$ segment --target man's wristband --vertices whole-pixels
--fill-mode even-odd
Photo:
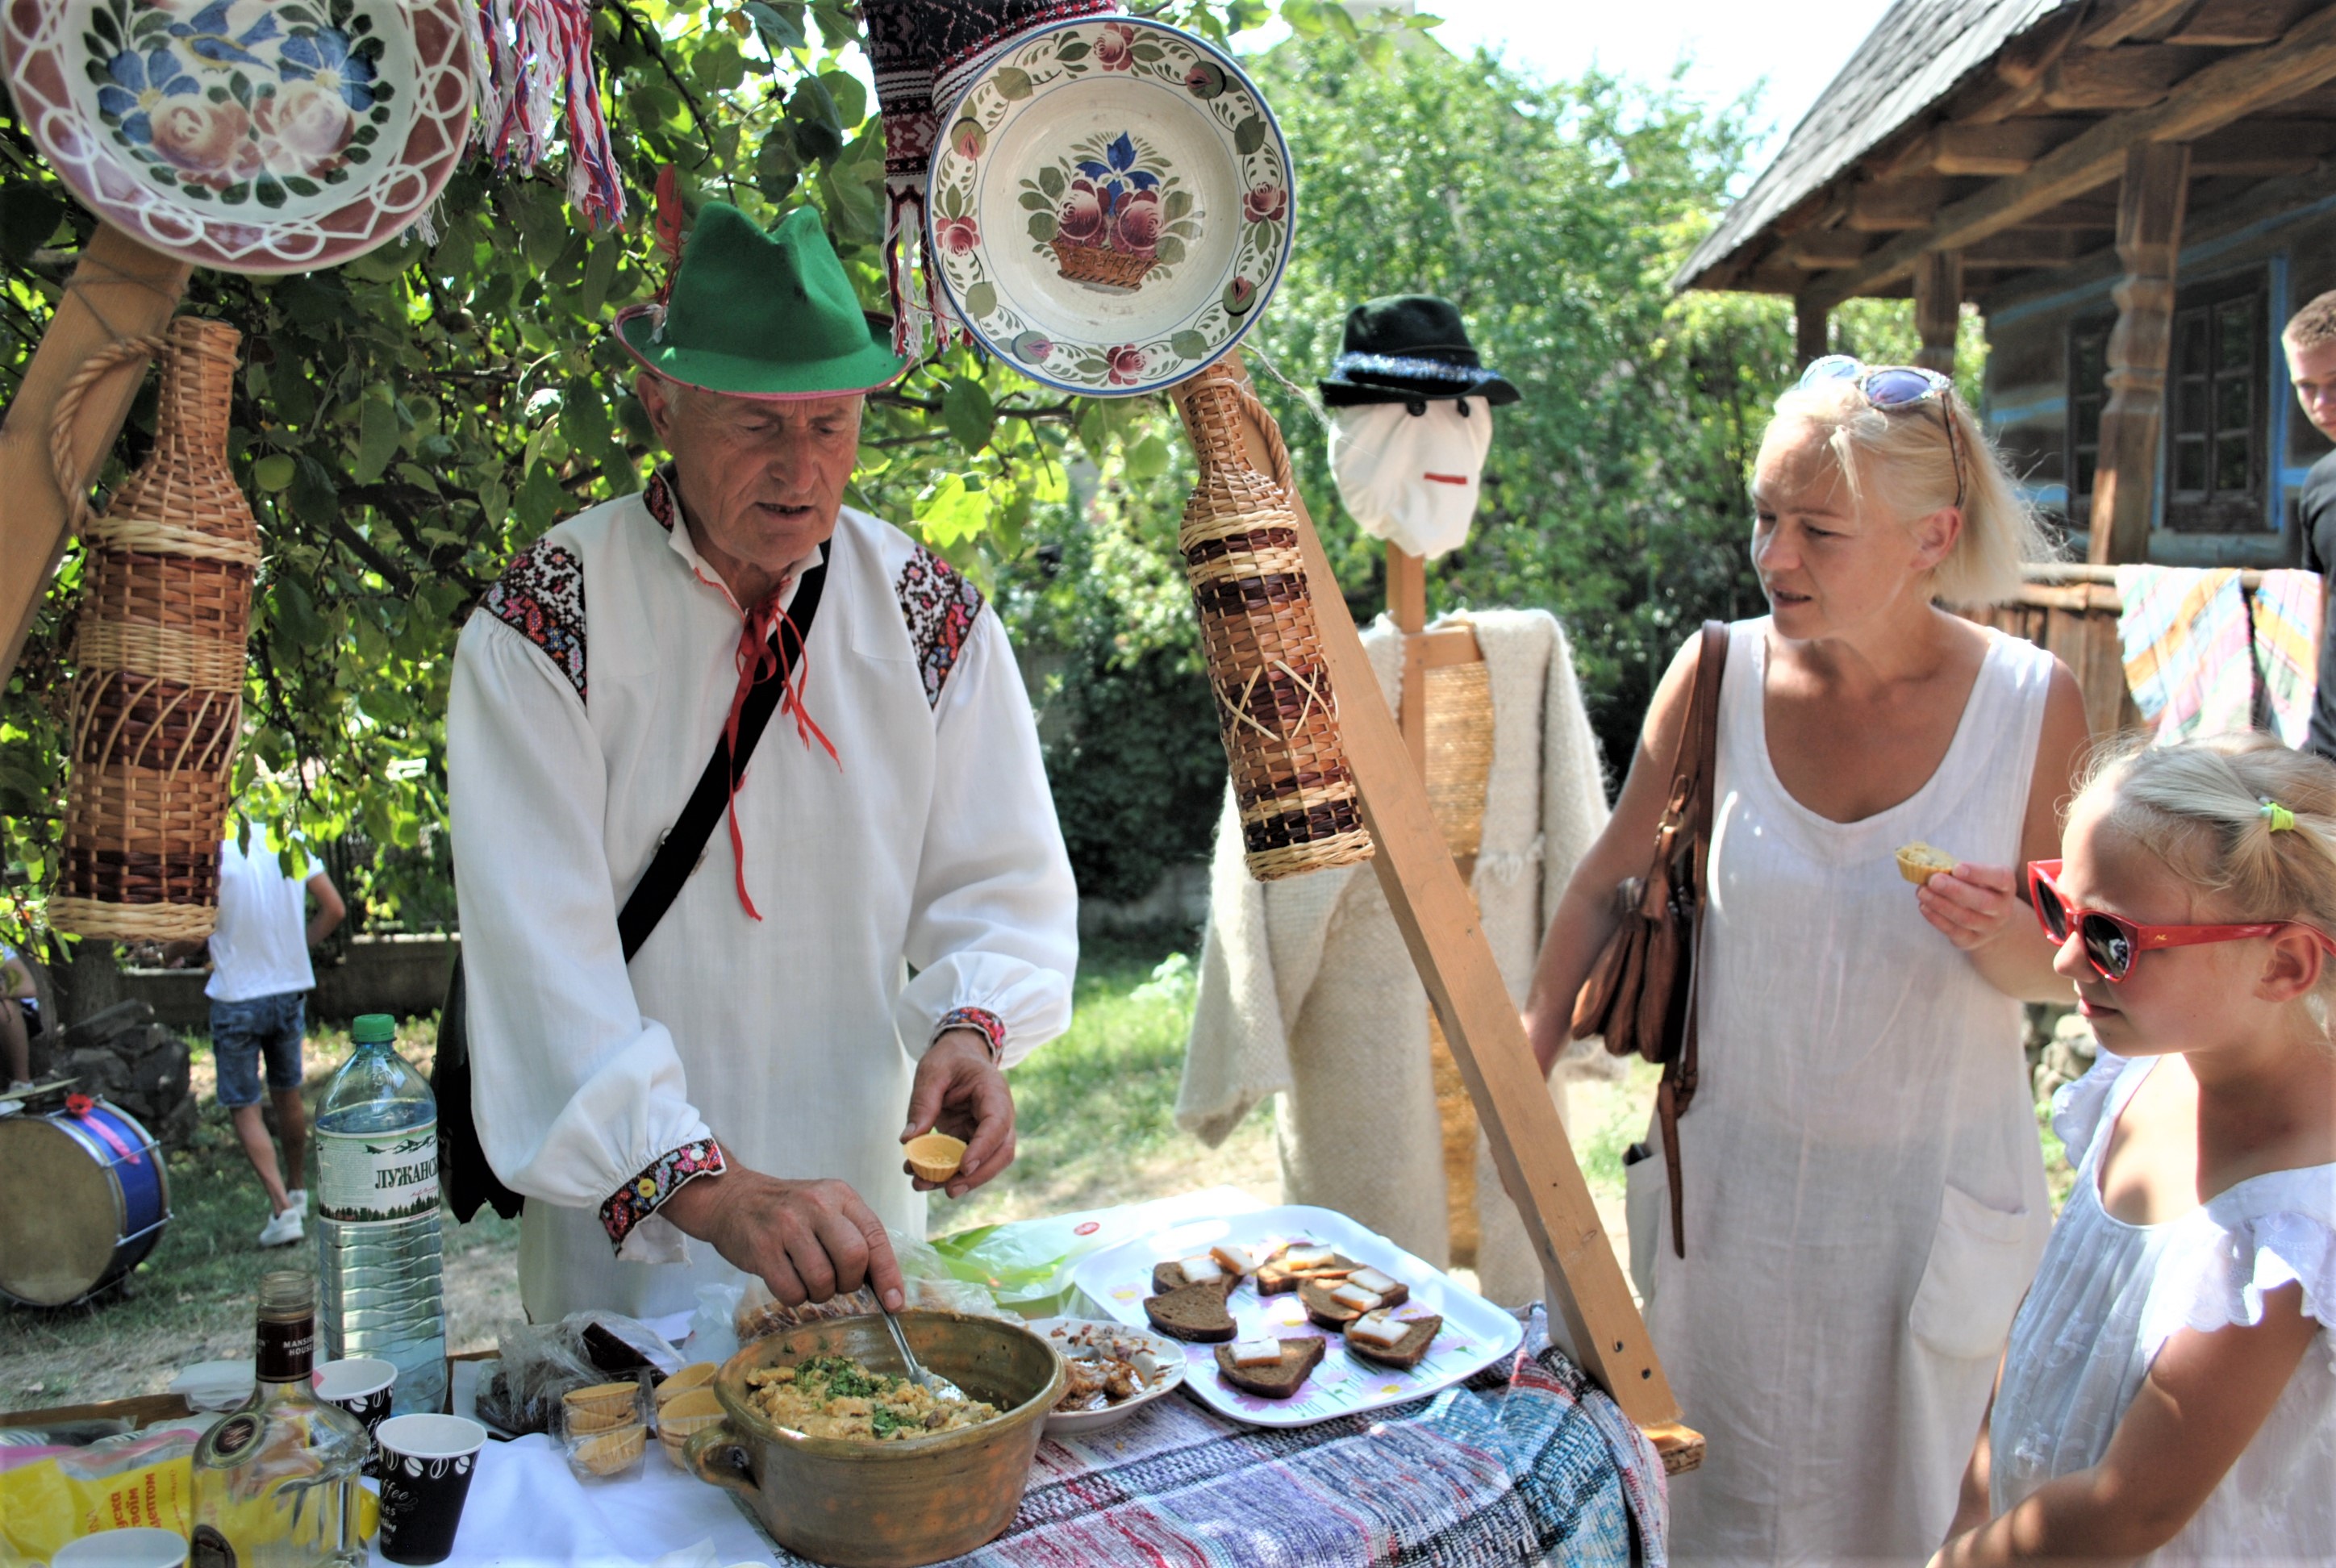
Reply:
[[[932,1038],[936,1042],[945,1034],[954,1029],[965,1028],[978,1032],[986,1041],[992,1065],[1001,1064],[1006,1047],[1006,1027],[1003,1020],[993,1013],[979,1008],[961,1007],[944,1014],[935,1027]]]

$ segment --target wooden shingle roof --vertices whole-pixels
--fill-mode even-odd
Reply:
[[[1897,0],[1789,136],[1782,151],[1694,253],[1671,281],[1674,290],[1704,286],[1705,276],[1800,202],[1909,122],[1938,104],[2010,42],[2047,17],[2084,0]]]

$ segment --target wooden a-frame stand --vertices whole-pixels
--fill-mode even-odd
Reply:
[[[1494,1161],[1543,1266],[1552,1335],[1654,1442],[1669,1471],[1690,1469],[1702,1458],[1702,1437],[1687,1427],[1618,1261],[1464,882],[1432,813],[1423,775],[1393,712],[1377,697],[1378,683],[1302,496],[1291,494],[1317,624],[1335,694],[1344,750],[1377,850],[1372,863],[1479,1115]],[[1250,458],[1260,472],[1272,472],[1268,437],[1251,420],[1243,422]],[[1403,697],[1407,712],[1424,684],[1407,670]],[[1410,733],[1425,745],[1424,703]],[[1248,379],[1237,350],[1223,362]],[[1424,639],[1411,643],[1423,660],[1429,655]]]

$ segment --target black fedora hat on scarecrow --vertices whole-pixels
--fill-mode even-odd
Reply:
[[[1430,295],[1405,295],[1373,299],[1353,308],[1347,317],[1342,349],[1327,377],[1318,384],[1325,404],[1333,407],[1481,396],[1492,407],[1515,403],[1521,394],[1508,380],[1481,363],[1455,305]]]

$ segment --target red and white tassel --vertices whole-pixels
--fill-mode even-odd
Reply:
[[[564,92],[570,199],[592,226],[621,226],[626,203],[598,87],[591,46],[591,12],[583,0],[478,0],[477,31],[473,34],[474,73],[479,83],[479,141],[498,164],[530,175],[548,154],[560,117],[555,93]]]

